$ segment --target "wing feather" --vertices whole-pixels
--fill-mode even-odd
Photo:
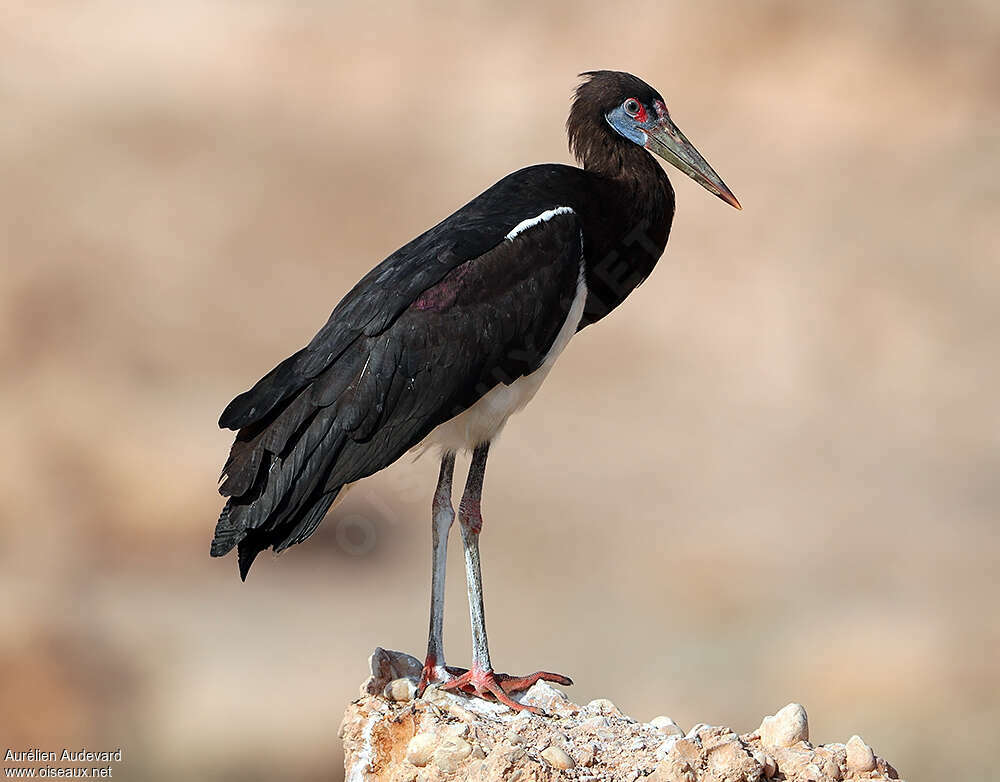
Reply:
[[[393,254],[348,294],[310,345],[277,366],[250,391],[240,395],[227,407],[219,424],[239,428],[219,491],[230,498],[219,519],[211,553],[217,557],[239,544],[241,573],[244,577],[257,553],[270,545],[277,551],[306,539],[315,529],[343,486],[379,471],[421,442],[434,428],[468,408],[498,383],[508,383],[539,368],[568,315],[580,275],[582,252],[580,227],[575,214],[568,210],[460,263]]]

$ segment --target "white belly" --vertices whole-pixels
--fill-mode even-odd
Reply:
[[[473,450],[479,444],[493,440],[499,433],[510,416],[521,409],[533,398],[559,355],[565,348],[576,331],[582,316],[587,292],[582,266],[575,296],[566,319],[539,368],[530,374],[519,378],[509,385],[500,384],[493,388],[470,407],[455,417],[435,428],[419,446],[421,450],[429,446],[438,446],[445,451]]]

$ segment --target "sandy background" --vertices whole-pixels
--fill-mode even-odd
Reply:
[[[676,120],[745,204],[739,214],[676,174],[678,212],[667,254],[654,274],[613,317],[575,339],[532,406],[512,422],[494,452],[485,492],[484,569],[493,658],[500,671],[550,667],[575,676],[574,700],[608,695],[630,714],[751,727],[791,699],[807,705],[816,741],[844,740],[856,730],[910,779],[984,779],[1000,713],[1000,401],[1000,183],[1000,7],[994,2],[682,2],[433,3],[371,8],[331,2],[44,2],[0,5],[0,373],[0,742],[6,747],[126,749],[115,778],[142,780],[336,780],[342,775],[337,725],[374,645],[424,652],[434,461],[403,463],[359,486],[307,545],[260,561],[244,586],[232,560],[209,560],[208,546],[219,505],[214,483],[231,438],[214,424],[228,400],[311,336],[350,285],[381,258],[509,171],[532,162],[568,160],[563,125],[576,72],[597,66],[633,70],[664,93]],[[463,570],[452,564],[445,629],[450,661],[469,661]]]

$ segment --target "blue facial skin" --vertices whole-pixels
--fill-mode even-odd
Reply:
[[[642,129],[642,125],[634,118],[627,113],[622,106],[618,106],[606,115],[606,120],[613,129],[625,138],[640,146],[645,146],[648,140],[647,135]]]

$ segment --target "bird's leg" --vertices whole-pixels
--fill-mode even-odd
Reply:
[[[455,453],[446,451],[443,455],[432,507],[432,568],[430,617],[427,653],[417,692],[421,695],[429,683],[445,681],[453,677],[446,671],[443,647],[443,617],[448,536],[455,517],[452,501],[452,483],[455,461]]]
[[[474,450],[465,490],[459,508],[459,518],[465,556],[473,645],[473,664],[471,669],[441,684],[442,689],[454,689],[472,695],[501,702],[513,709],[541,713],[537,708],[520,704],[511,699],[510,695],[528,688],[539,680],[548,680],[564,685],[573,684],[568,677],[542,671],[523,677],[515,677],[493,671],[489,652],[485,621],[478,539],[482,527],[481,496],[489,447],[489,442],[478,445]]]

